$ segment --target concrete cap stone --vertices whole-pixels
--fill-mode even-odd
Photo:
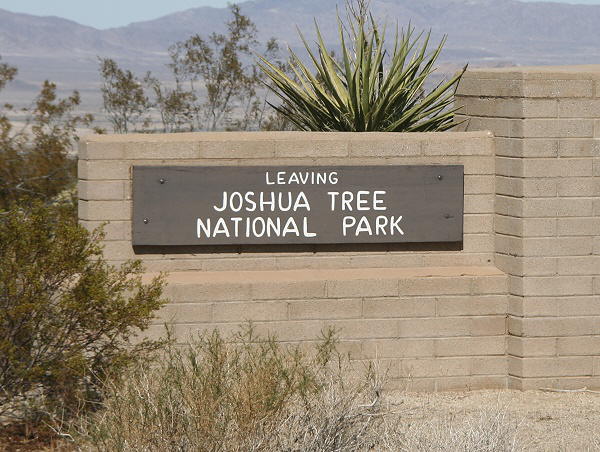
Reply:
[[[594,79],[600,79],[600,65],[572,65],[570,66],[520,66],[497,68],[469,68],[462,78],[464,78],[520,80],[533,79],[558,80],[570,80],[583,79],[587,80]]]

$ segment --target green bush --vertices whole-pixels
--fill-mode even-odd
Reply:
[[[146,284],[141,281],[141,262],[129,262],[116,269],[103,260],[98,242],[102,232],[89,233],[77,223],[67,202],[50,205],[35,204],[27,210],[13,208],[0,213],[0,419],[36,424],[57,414],[65,419],[93,407],[101,398],[101,384],[109,374],[117,374],[133,361],[156,349],[163,342],[147,340],[129,346],[129,341],[138,331],[147,328],[155,311],[165,303],[161,298],[164,281],[161,276]]]
[[[396,33],[392,48],[386,47],[386,31],[382,30],[368,12],[368,1],[349,3],[348,21],[344,24],[338,15],[338,25],[341,50],[341,60],[336,59],[333,52],[328,51],[317,24],[317,48],[314,52],[302,34],[300,34],[315,72],[308,66],[290,48],[290,65],[293,73],[290,77],[285,71],[265,58],[261,58],[260,67],[272,82],[269,86],[282,101],[281,105],[271,105],[280,113],[302,130],[314,131],[368,132],[373,131],[398,132],[425,132],[446,130],[454,126],[453,120],[455,111],[452,107],[455,92],[464,70],[447,81],[442,81],[429,92],[425,91],[425,83],[435,70],[435,65],[445,42],[445,37],[432,52],[428,53],[430,34],[415,36],[414,28],[409,26],[406,32]]]

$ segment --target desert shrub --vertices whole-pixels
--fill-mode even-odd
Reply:
[[[182,349],[171,346],[164,359],[154,365],[140,364],[123,378],[111,384],[103,408],[82,424],[76,436],[81,448],[95,450],[134,451],[142,450],[163,451],[278,451],[342,451],[369,450],[379,444],[378,427],[380,423],[379,382],[370,370],[365,374],[350,368],[348,360],[336,352],[332,333],[327,333],[320,345],[309,351],[282,345],[273,338],[260,339],[250,327],[230,338],[225,338],[217,332],[194,339]]]
[[[161,296],[164,282],[161,276],[146,284],[141,281],[141,262],[129,262],[116,269],[103,260],[99,243],[100,231],[90,233],[75,222],[69,203],[56,203],[51,205],[36,204],[26,210],[14,208],[0,213],[0,416],[1,420],[35,425],[56,415],[65,419],[94,407],[94,403],[101,399],[101,382],[111,374],[117,374],[135,359],[149,353],[160,345],[160,341],[142,341],[131,347],[128,342],[138,330],[147,328],[155,312],[163,303]]]
[[[16,203],[23,205],[36,200],[51,200],[67,188],[75,184],[76,161],[70,154],[73,145],[77,139],[77,128],[91,125],[94,116],[88,114],[82,115],[74,114],[81,101],[80,94],[76,91],[66,98],[58,98],[56,84],[46,81],[42,85],[40,92],[30,107],[21,111],[25,116],[25,121],[18,126],[9,119],[8,112],[14,112],[13,106],[6,104],[0,107],[0,211],[4,210]],[[0,91],[17,75],[17,69],[2,62],[0,66]]]
[[[413,26],[402,32],[397,31],[390,47],[386,43],[386,30],[378,25],[369,12],[369,2],[365,0],[348,0],[348,19],[344,24],[338,15],[338,26],[341,51],[339,59],[327,48],[317,24],[317,46],[315,51],[300,33],[312,67],[290,49],[291,75],[265,57],[260,58],[259,66],[273,84],[268,87],[281,99],[281,105],[272,105],[278,112],[302,130],[314,131],[368,132],[373,131],[396,132],[423,132],[448,130],[455,125],[453,121],[456,109],[452,108],[455,92],[464,70],[446,81],[441,82],[427,92],[425,84],[435,70],[435,64],[444,46],[445,37],[433,50],[429,51],[430,34],[416,34]]]

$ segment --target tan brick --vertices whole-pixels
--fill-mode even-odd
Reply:
[[[429,277],[427,278],[420,278],[404,279],[399,281],[399,296],[442,295],[469,294],[471,289],[471,278],[465,277]]]
[[[600,186],[594,177],[590,177],[580,178],[570,177],[558,181],[558,195],[568,197],[587,197],[600,196]]]
[[[569,178],[576,177],[589,177],[593,176],[593,168],[591,164],[589,158],[562,158],[558,160],[560,163],[560,171],[558,175],[561,177]]]
[[[485,336],[504,335],[507,331],[506,315],[501,316],[492,316],[472,317],[471,320],[470,334],[474,336]]]
[[[464,219],[463,230],[465,234],[491,233],[493,229],[494,219],[494,215],[476,214],[465,214]]]
[[[507,374],[507,360],[506,356],[478,356],[471,358],[471,375],[494,375],[503,376]],[[504,353],[500,354],[504,355]]]
[[[257,334],[263,337],[270,335],[274,336],[278,341],[297,341],[310,340],[315,341],[322,337],[322,334],[327,328],[330,322],[317,320],[311,321],[304,320],[302,321],[279,321],[262,323],[260,322],[253,323],[256,329]],[[346,337],[339,335],[340,339]]]
[[[593,361],[592,357],[569,357],[557,358],[534,357],[525,359],[521,358],[522,364],[522,377],[552,377],[592,375],[593,369]]]
[[[102,227],[104,232],[106,241],[131,241],[131,223],[128,221],[111,221],[107,222],[103,221],[87,221],[83,220],[79,223],[90,231],[92,231],[98,228]]]
[[[500,156],[515,157],[554,157],[558,156],[559,150],[559,140],[555,138],[529,138],[525,140],[518,138],[510,138],[496,137],[496,155]]]
[[[496,215],[494,224],[496,233],[499,234],[518,237],[522,236],[523,232],[523,220],[520,218],[513,217],[502,215]],[[506,244],[509,246],[511,244]]]
[[[130,176],[130,163],[126,161],[103,160],[97,161],[93,161],[79,160],[78,165],[78,175],[79,179],[92,180],[128,180]]]
[[[523,197],[523,184],[524,180],[522,178],[514,177],[500,176],[496,176],[496,194],[514,197]]]
[[[507,279],[505,275],[500,276],[495,276],[477,277],[473,278],[472,285],[471,293],[476,294],[506,294],[508,288]]]
[[[558,155],[562,157],[591,157],[597,152],[598,144],[598,140],[588,139],[570,138],[572,139],[561,139],[559,142],[559,146]]]
[[[570,276],[556,276],[554,277],[528,277],[523,279],[523,291],[518,295],[533,296],[544,296],[553,295],[557,296],[570,295],[587,295],[592,294],[592,277]]]
[[[362,302],[360,299],[319,299],[321,300],[299,301],[294,300],[289,302],[289,315],[291,320],[302,319],[329,319],[352,318],[358,318],[361,316]]]
[[[529,119],[521,122],[522,130],[519,130],[514,123],[513,125],[511,137],[526,138],[594,138],[594,122],[590,119]]]
[[[538,317],[559,316],[559,304],[561,299],[556,297],[526,297],[522,298],[518,297],[513,297],[514,300],[520,300],[520,308],[519,312],[515,312],[516,315],[531,317]]]
[[[522,217],[524,211],[523,200],[517,198],[498,195],[500,196],[496,196],[495,205],[496,213],[502,215],[517,217]]]
[[[555,356],[557,351],[557,338],[528,338],[512,336],[507,337],[508,354],[513,356],[524,357],[551,356]]]
[[[512,316],[508,316],[506,324],[507,326],[507,333],[512,336],[516,336],[520,337],[524,335],[523,326],[523,319],[519,317]]]
[[[592,254],[593,246],[592,240],[588,237],[575,237],[571,238],[561,237],[551,237],[549,238],[527,238],[523,239],[523,252],[525,256],[543,256],[547,257],[556,256],[582,256]]]
[[[563,98],[592,97],[593,93],[593,82],[590,80],[524,80],[522,87],[523,96],[530,98]]]
[[[316,298],[321,298],[325,297],[325,289],[326,285],[325,281],[273,281],[269,282],[261,282],[253,283],[251,293],[253,299],[261,300]]]
[[[561,236],[592,236],[596,234],[600,231],[600,218],[594,217],[589,217],[585,218],[559,218],[557,224],[557,234]]]
[[[483,356],[498,355],[505,355],[505,336],[492,336],[490,337],[474,337],[452,338],[443,338],[435,340],[435,356],[445,357],[450,356],[464,356],[479,355]]]
[[[496,267],[504,272],[508,275],[515,275],[522,276],[522,259],[515,256],[507,255],[496,253],[494,257],[494,262]]]
[[[526,217],[554,217],[558,216],[558,211],[561,203],[561,199],[545,198],[539,198],[537,199],[524,199],[522,202],[522,215]]]
[[[85,220],[99,221],[118,220],[131,220],[131,202],[127,201],[91,201],[79,200],[78,214],[80,219]]]
[[[120,160],[125,158],[124,149],[124,143],[100,142],[87,141],[85,137],[79,142],[79,146],[78,156],[80,160]]]
[[[247,284],[230,282],[230,283],[182,284],[168,284],[165,290],[165,295],[174,302],[189,302],[212,301],[234,301],[249,300],[251,297],[251,285]]]
[[[490,194],[486,194],[482,195],[464,195],[464,214],[473,214],[494,213],[494,196]]]
[[[398,321],[399,329],[399,337],[404,338],[411,338],[428,337],[433,338],[437,337],[468,336],[471,334],[471,318],[463,317],[452,317],[454,318],[408,319]],[[491,331],[487,335],[494,334]]]
[[[489,234],[466,234],[465,232],[463,243],[463,252],[468,253],[483,253],[488,252],[490,253],[494,251],[494,237]]]
[[[558,104],[559,108],[559,116],[562,118],[595,118],[600,117],[600,99],[560,99]]]
[[[428,140],[423,143],[423,154],[426,155],[436,156],[441,155],[493,155],[493,138],[491,137],[472,138],[468,140],[461,138],[454,140],[449,139],[443,140],[438,139],[432,140]]]
[[[555,219],[539,218],[524,218],[522,221],[523,237],[547,237],[556,235],[557,229],[557,222]]]
[[[484,375],[478,376],[476,375],[469,377],[469,383],[468,390],[472,391],[490,388],[491,389],[507,389],[507,375],[506,369],[505,370],[502,375],[495,376],[491,375]],[[503,365],[506,367],[506,361]]]
[[[420,359],[402,359],[400,366],[400,372],[407,376],[415,378],[424,377],[442,377],[463,375],[466,376],[471,375],[472,361],[469,357],[448,357],[450,358]]]
[[[471,132],[489,130],[497,137],[521,137],[521,133],[520,130],[515,130],[521,127],[521,121],[516,119],[496,118],[491,118],[472,116],[468,116],[456,115],[454,119],[458,122],[464,121],[465,130]]]
[[[126,190],[126,183],[123,181],[94,181],[80,180],[78,184],[78,198],[84,200],[122,200],[127,198]]]
[[[386,280],[341,280],[327,281],[327,296],[334,298],[363,297],[373,297],[394,296],[398,296],[398,281],[394,279],[388,279]]]
[[[560,217],[582,217],[594,215],[594,208],[593,199],[589,198],[564,198],[558,200],[557,215]]]
[[[287,319],[288,313],[287,303],[283,302],[257,302],[256,301],[243,303],[222,302],[213,304],[213,318],[215,322],[234,322],[257,321],[266,321],[283,320]]]
[[[522,238],[514,236],[506,235],[498,233],[495,238],[495,252],[513,256],[523,256],[523,242]],[[512,232],[511,230],[506,232]]]
[[[395,318],[418,317],[431,317],[435,316],[436,310],[436,298],[420,298],[414,297],[412,298],[365,298],[363,305],[363,316],[366,318]]]
[[[276,152],[276,146],[278,149],[281,145],[273,140],[229,140],[211,141],[200,141],[189,148],[190,157],[178,157],[181,158],[240,158],[249,159],[274,157]]]
[[[368,359],[393,358],[434,357],[435,343],[435,339],[381,339],[379,340],[367,340],[363,341],[363,356]]]
[[[594,256],[566,257],[562,257],[558,259],[558,273],[561,275],[600,275],[600,255]]]
[[[154,321],[154,323],[163,323],[165,322],[173,324],[184,323],[204,323],[212,321],[212,304],[208,303],[169,303],[158,311],[157,317]]]
[[[561,176],[563,170],[562,166],[572,159],[569,159],[562,161],[558,159],[550,158],[540,158],[536,159],[524,159],[522,163],[523,167],[523,177],[538,178],[549,178]]]
[[[279,141],[275,147],[275,157],[344,157],[349,155],[349,144],[347,140],[334,139],[324,140],[307,139],[305,140],[289,140]]]
[[[523,177],[523,173],[524,161],[522,158],[502,157],[495,157],[496,169],[496,176],[517,177]]]
[[[522,196],[527,197],[555,197],[557,194],[557,180],[553,179],[538,178],[534,179],[527,179],[523,180],[522,187]]]
[[[559,300],[554,299],[558,309],[558,315],[566,317],[567,316],[600,316],[600,297],[596,296],[590,296],[586,297],[566,297],[558,299]]]
[[[477,96],[486,97],[490,96],[501,97],[522,97],[524,93],[523,88],[523,82],[519,80],[509,80],[475,79],[463,78],[460,83],[457,90],[458,99],[457,100],[457,104],[461,105],[461,96]],[[469,113],[467,109],[466,113]]]
[[[558,259],[551,257],[524,257],[521,261],[521,276],[553,276],[558,274]]]
[[[130,241],[105,241],[100,243],[103,249],[103,254],[106,260],[111,261],[124,261],[137,258]]]
[[[579,356],[592,355],[597,356],[600,352],[600,336],[581,336],[579,337],[563,337],[557,338],[557,349],[558,355],[567,356]]]
[[[360,319],[358,320],[343,320],[327,321],[327,324],[331,325],[335,328],[340,339],[363,339],[386,338],[398,338],[398,324],[396,320],[388,319]]]
[[[495,187],[494,178],[490,176],[467,175],[464,179],[464,186],[465,194],[495,194]]]
[[[437,315],[441,317],[450,316],[473,316],[496,315],[502,315],[506,313],[507,309],[507,297],[504,295],[491,295],[479,296],[478,295],[466,297],[441,297],[437,298]]]
[[[388,157],[411,156],[417,156],[422,155],[423,151],[424,141],[422,138],[413,138],[407,137],[401,140],[379,139],[365,135],[365,137],[351,140],[349,147],[350,156],[357,157]],[[448,150],[451,146],[442,140],[440,147]]]
[[[598,317],[576,317],[540,318],[527,318],[522,320],[523,335],[531,337],[566,336],[597,335],[600,334],[600,325],[598,325]]]

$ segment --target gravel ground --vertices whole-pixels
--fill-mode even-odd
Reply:
[[[481,418],[498,415],[502,417],[503,422],[515,425],[519,444],[518,450],[545,451],[585,451],[600,450],[600,394],[587,392],[571,393],[563,393],[536,391],[488,391],[450,392],[429,394],[404,392],[394,394],[392,398],[405,421],[431,429],[431,421],[449,424],[457,430],[464,430],[466,426]]]

